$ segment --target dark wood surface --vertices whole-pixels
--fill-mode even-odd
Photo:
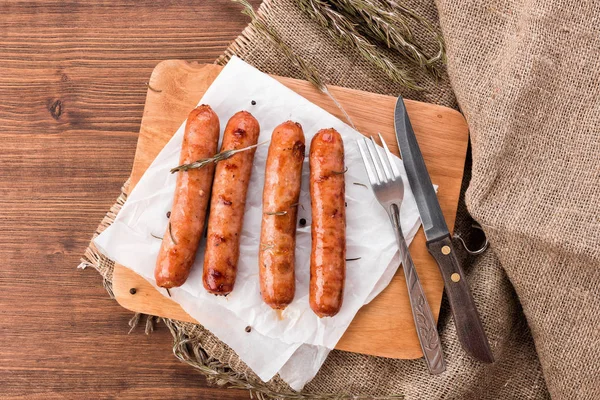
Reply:
[[[163,59],[180,59],[211,63],[241,31],[248,21],[230,1],[116,1],[0,0],[0,383],[0,398],[147,398],[246,399],[249,395],[244,391],[211,388],[199,373],[176,360],[171,353],[171,335],[161,324],[153,334],[145,336],[142,326],[129,335],[127,323],[132,315],[109,298],[95,270],[76,270],[79,259],[99,222],[118,194],[131,169],[146,92],[145,85],[155,65]]]

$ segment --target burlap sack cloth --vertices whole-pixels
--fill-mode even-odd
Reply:
[[[468,162],[465,181],[467,210],[484,227],[492,246],[484,255],[466,260],[468,277],[497,361],[492,365],[481,364],[467,357],[457,341],[454,325],[444,302],[439,326],[448,368],[440,377],[429,375],[422,360],[391,360],[333,350],[316,378],[306,386],[304,393],[317,393],[388,396],[396,393],[410,399],[542,399],[600,399],[600,210],[600,5],[592,3],[563,0],[515,1],[449,1],[411,0],[412,6],[435,23],[440,24],[448,49],[448,75],[438,82],[421,77],[425,92],[410,92],[394,84],[353,51],[336,46],[328,35],[297,9],[291,0],[272,0],[261,5],[261,13],[298,55],[313,63],[330,84],[427,101],[462,109],[470,126],[472,150],[472,176]],[[176,355],[222,383],[230,382],[269,395],[293,396],[288,386],[277,377],[264,386],[230,349],[201,327],[166,320],[176,339]],[[234,53],[265,72],[303,78],[291,62],[250,25],[219,62]],[[89,248],[86,261],[101,271],[109,289],[113,264]],[[463,204],[459,212],[456,229],[466,235],[472,222]],[[99,229],[110,223],[124,200],[123,195]]]

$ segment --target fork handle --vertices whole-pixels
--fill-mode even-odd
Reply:
[[[431,374],[439,374],[445,371],[446,367],[436,323],[420,282],[400,225],[399,209],[396,205],[392,205],[389,213],[396,235],[397,243],[400,251],[400,255],[407,285],[411,308],[417,333],[427,366]]]
[[[455,322],[458,339],[467,353],[480,361],[488,363],[494,362],[494,358],[470,289],[458,259],[449,235],[427,242],[427,248],[438,264],[445,284],[445,290]]]

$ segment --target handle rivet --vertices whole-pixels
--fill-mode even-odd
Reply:
[[[441,248],[441,250],[442,254],[446,255],[450,254],[451,250],[452,249],[448,246],[446,245]]]
[[[460,275],[457,273],[453,273],[451,276],[451,280],[454,282],[459,282],[460,280]]]

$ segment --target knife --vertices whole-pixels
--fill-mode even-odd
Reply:
[[[443,277],[445,288],[455,323],[459,340],[466,352],[476,359],[483,362],[492,363],[494,359],[476,307],[462,269],[458,261],[452,241],[433,186],[407,113],[402,97],[398,97],[396,104],[394,117],[396,137],[410,186],[416,201],[427,241],[427,249],[436,261]]]

